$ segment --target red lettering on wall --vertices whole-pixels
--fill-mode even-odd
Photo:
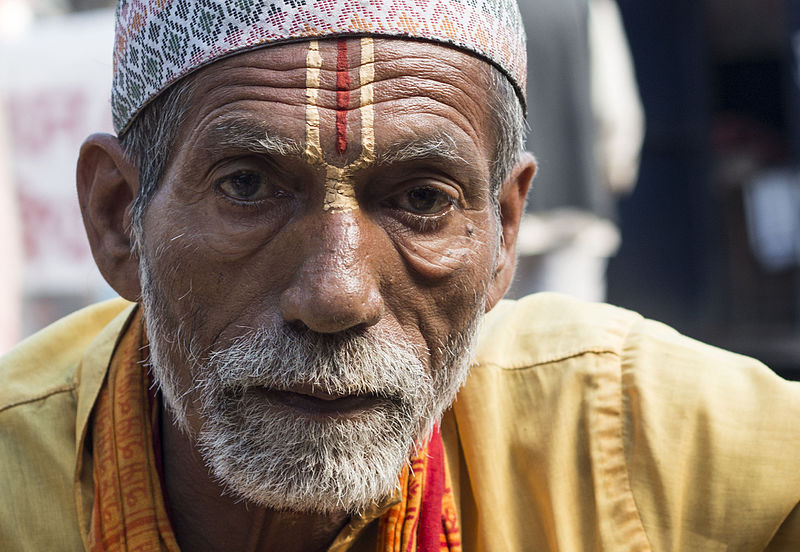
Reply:
[[[83,90],[72,88],[53,88],[38,91],[28,95],[14,94],[7,97],[7,110],[9,122],[11,145],[16,155],[41,155],[57,140],[67,139],[79,143],[91,130],[87,127],[93,122],[88,119],[89,102]]]

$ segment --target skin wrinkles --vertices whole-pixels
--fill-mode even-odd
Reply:
[[[380,75],[391,74],[395,71],[398,65],[411,69],[402,79],[413,80],[417,79],[435,83],[442,89],[457,88],[468,94],[473,101],[482,102],[482,89],[474,86],[468,75],[469,71],[464,71],[464,65],[479,66],[482,62],[463,52],[451,49],[451,55],[437,55],[435,59],[425,55],[420,55],[413,51],[409,52],[402,52],[396,49],[392,50],[384,49],[380,58],[376,60],[377,74],[376,84],[382,81]]]
[[[376,74],[375,83],[376,87],[389,80],[399,82],[405,79],[413,79],[416,83],[401,95],[395,94],[391,98],[407,98],[409,90],[414,97],[421,88],[433,93],[440,102],[448,97],[467,95],[474,108],[464,103],[453,102],[450,106],[459,113],[469,108],[471,120],[478,121],[484,101],[469,76],[470,70],[482,69],[483,63],[471,56],[459,51],[445,48],[447,56],[437,52],[435,59],[421,54],[430,46],[424,43],[403,42],[404,48],[399,48],[389,40],[375,40],[376,48],[375,70]],[[305,92],[305,82],[297,86],[297,80],[303,81],[307,67],[304,51],[287,54],[285,59],[274,60],[280,70],[275,71],[272,63],[263,63],[246,53],[226,59],[226,78],[209,85],[204,93],[212,94],[226,89],[234,81],[237,85],[237,92],[248,90],[248,82],[263,77],[269,78],[274,83],[266,90],[254,85],[250,92],[259,96],[255,99],[289,103],[285,93],[294,90],[293,99],[301,99]],[[334,65],[321,68],[320,109],[336,111],[336,70]],[[401,65],[405,66],[407,72],[422,72],[426,77],[421,79],[419,75],[389,76]],[[351,104],[357,108],[359,94],[351,94]],[[359,85],[351,87],[351,92],[358,92]],[[442,74],[447,74],[449,79],[442,79]],[[380,102],[382,98],[376,98],[376,103]],[[361,66],[352,65],[356,69]]]
[[[446,66],[446,70],[434,63],[426,56],[405,56],[395,59],[384,49],[377,52],[375,63],[375,85],[380,84],[387,80],[392,80],[395,87],[397,83],[407,82],[399,93],[395,92],[387,100],[376,96],[375,105],[399,99],[412,101],[422,99],[416,93],[421,89],[430,89],[437,92],[435,97],[438,102],[445,103],[457,112],[464,112],[466,105],[458,97],[466,93],[476,106],[483,106],[484,100],[475,91],[474,83],[463,75],[463,57],[467,57],[474,67],[481,63],[460,52],[450,54],[458,59],[449,62],[445,59],[441,60]],[[324,63],[320,69],[320,83],[318,107],[323,112],[329,112],[331,117],[335,116],[336,106],[336,75],[335,66],[327,67]],[[395,70],[399,61],[412,63],[415,71],[421,71],[422,75],[394,77],[390,79],[382,78],[381,73]],[[361,85],[357,79],[351,79],[350,110],[360,110]],[[480,110],[469,110],[468,124],[461,124],[462,129],[468,129],[474,121],[481,120]],[[457,86],[440,77],[444,73],[456,80]],[[361,63],[351,64],[352,70],[357,72],[365,65]],[[335,157],[336,151],[329,152]],[[444,116],[452,117],[452,112]],[[446,102],[449,97],[452,101]]]
[[[438,89],[439,95],[434,99],[443,103],[447,103],[453,107],[457,107],[458,97],[462,88],[451,83],[432,77],[427,77],[416,75],[411,75],[398,78],[395,83],[393,90],[399,97],[409,98],[413,98],[422,87],[431,87],[432,84]],[[480,102],[480,96],[475,94],[471,94],[470,99],[476,102]],[[470,116],[475,116],[480,115],[477,113],[469,113]],[[472,117],[466,117],[471,120]]]
[[[411,244],[399,250],[409,264],[413,267],[415,271],[436,279],[444,278],[454,271],[460,270],[467,264],[475,261],[477,257],[476,251],[484,242],[474,236],[464,236],[457,238],[443,238],[432,242]]]
[[[326,169],[306,159],[308,42],[272,46],[221,59],[194,73],[190,98],[162,177],[140,219],[134,257],[122,212],[104,189],[133,199],[140,190],[136,169],[113,136],[92,136],[82,149],[79,194],[96,193],[102,201],[88,203],[87,229],[98,266],[121,296],[142,302],[150,344],[151,364],[168,406],[163,438],[167,494],[179,517],[173,520],[176,536],[184,549],[244,549],[247,545],[291,551],[325,549],[351,512],[388,495],[412,446],[452,400],[466,373],[472,339],[482,314],[501,297],[510,281],[515,233],[534,165],[530,157],[520,160],[493,203],[489,165],[495,154],[495,124],[479,83],[487,82],[488,66],[468,54],[428,43],[388,39],[375,41],[374,117],[375,161],[350,176],[358,209],[325,213]],[[337,40],[320,41],[319,112],[320,152],[327,162],[345,166],[360,154],[362,116],[347,117],[348,155],[337,157],[336,76]],[[334,415],[322,420],[274,396],[277,388],[299,396],[308,393],[303,384],[337,391],[348,402],[361,393],[397,397],[394,402],[366,407],[357,419]],[[348,109],[360,108],[363,89],[355,87],[359,48],[348,48],[352,92]],[[312,456],[319,471],[306,469]],[[500,247],[501,229],[510,247]],[[297,542],[298,533],[315,541]]]
[[[483,89],[470,80],[468,68],[480,66],[480,62],[468,55],[453,51],[454,59],[444,56],[435,60],[425,56],[394,56],[395,52],[385,54],[382,60],[376,61],[376,70],[379,75],[389,73],[399,64],[411,66],[413,70],[394,79],[391,95],[385,98],[390,101],[407,99],[412,101],[422,99],[417,92],[426,89],[427,96],[442,104],[449,106],[455,113],[449,111],[447,115],[467,133],[485,124],[487,115],[484,111],[486,101],[483,95]],[[468,101],[464,101],[465,95]]]
[[[206,350],[213,339],[225,344],[240,333],[240,327],[281,324],[285,319],[280,305],[293,304],[293,312],[306,312],[325,298],[330,306],[340,305],[338,313],[331,309],[319,317],[333,320],[324,326],[328,331],[340,326],[354,306],[373,306],[363,319],[385,335],[393,335],[427,354],[423,358],[427,365],[451,329],[464,327],[464,314],[475,309],[471,290],[469,305],[464,305],[464,290],[479,289],[491,276],[497,239],[488,192],[489,127],[481,118],[461,115],[480,111],[483,105],[473,105],[472,95],[456,87],[422,80],[414,98],[407,98],[392,87],[412,69],[403,68],[397,43],[376,40],[375,128],[377,160],[386,152],[384,165],[375,165],[353,177],[363,200],[358,218],[336,213],[320,218],[325,174],[292,156],[269,155],[278,167],[279,184],[295,196],[274,206],[238,207],[207,190],[209,134],[235,119],[264,123],[268,135],[303,143],[305,139],[305,71],[260,72],[250,67],[268,67],[273,59],[290,59],[293,66],[305,64],[307,43],[257,50],[217,62],[199,73],[196,105],[191,107],[173,160],[145,216],[145,245],[158,243],[183,232],[180,267],[169,287],[183,293],[192,286],[190,295],[170,306],[176,319],[194,316],[193,296],[202,296],[206,319],[196,332],[200,350]],[[449,174],[464,196],[464,204],[446,216],[438,229],[421,232],[408,225],[382,206],[393,185],[400,185],[391,175],[433,174],[427,167]],[[421,139],[431,145],[445,135],[453,146],[446,155],[472,161],[467,164],[412,154],[409,167],[390,157]],[[327,159],[335,157],[335,92],[320,94],[322,145]],[[474,83],[484,68],[470,56],[447,50],[448,55],[463,59],[461,81]],[[220,157],[242,155],[240,145],[229,147],[218,143]],[[403,43],[414,55],[439,47],[426,44]],[[342,242],[326,250],[310,236],[325,236]],[[335,43],[320,42],[323,59],[334,58]],[[164,274],[171,263],[153,258],[153,273]],[[327,266],[328,284],[307,284]],[[468,225],[488,231],[468,237],[464,229]],[[373,184],[387,183],[373,194]],[[358,233],[344,230],[357,223]],[[320,77],[324,88],[327,73],[323,70]],[[455,62],[441,65],[446,72]],[[331,71],[329,85],[336,84]]]

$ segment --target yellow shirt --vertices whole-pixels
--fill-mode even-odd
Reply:
[[[487,316],[471,376],[441,426],[461,520],[465,552],[474,551],[783,551],[800,552],[800,383],[785,382],[754,360],[703,345],[633,313],[607,305],[585,304],[553,294],[539,294],[517,302],[503,301]],[[114,300],[79,311],[25,341],[0,361],[0,551],[72,551],[82,549],[92,506],[92,457],[84,439],[90,414],[122,325],[132,311],[130,303]],[[330,547],[335,552],[373,550],[374,525],[356,519]]]

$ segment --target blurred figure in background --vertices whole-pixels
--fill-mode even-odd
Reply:
[[[519,2],[528,35],[528,121],[532,128],[526,148],[537,156],[539,167],[520,232],[518,266],[510,297],[518,298],[537,291],[557,291],[592,301],[605,300],[605,272],[608,260],[619,247],[619,233],[614,223],[616,195],[632,190],[636,179],[643,132],[643,113],[619,11],[615,0],[542,0],[535,2]]]

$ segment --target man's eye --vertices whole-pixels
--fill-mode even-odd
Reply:
[[[397,200],[397,207],[415,214],[424,215],[431,215],[440,214],[449,209],[453,203],[453,198],[444,192],[434,187],[420,187],[411,189],[398,196]]]
[[[233,199],[241,201],[257,201],[275,195],[274,189],[261,174],[250,172],[239,173],[220,179],[217,184],[218,189],[223,193]]]

